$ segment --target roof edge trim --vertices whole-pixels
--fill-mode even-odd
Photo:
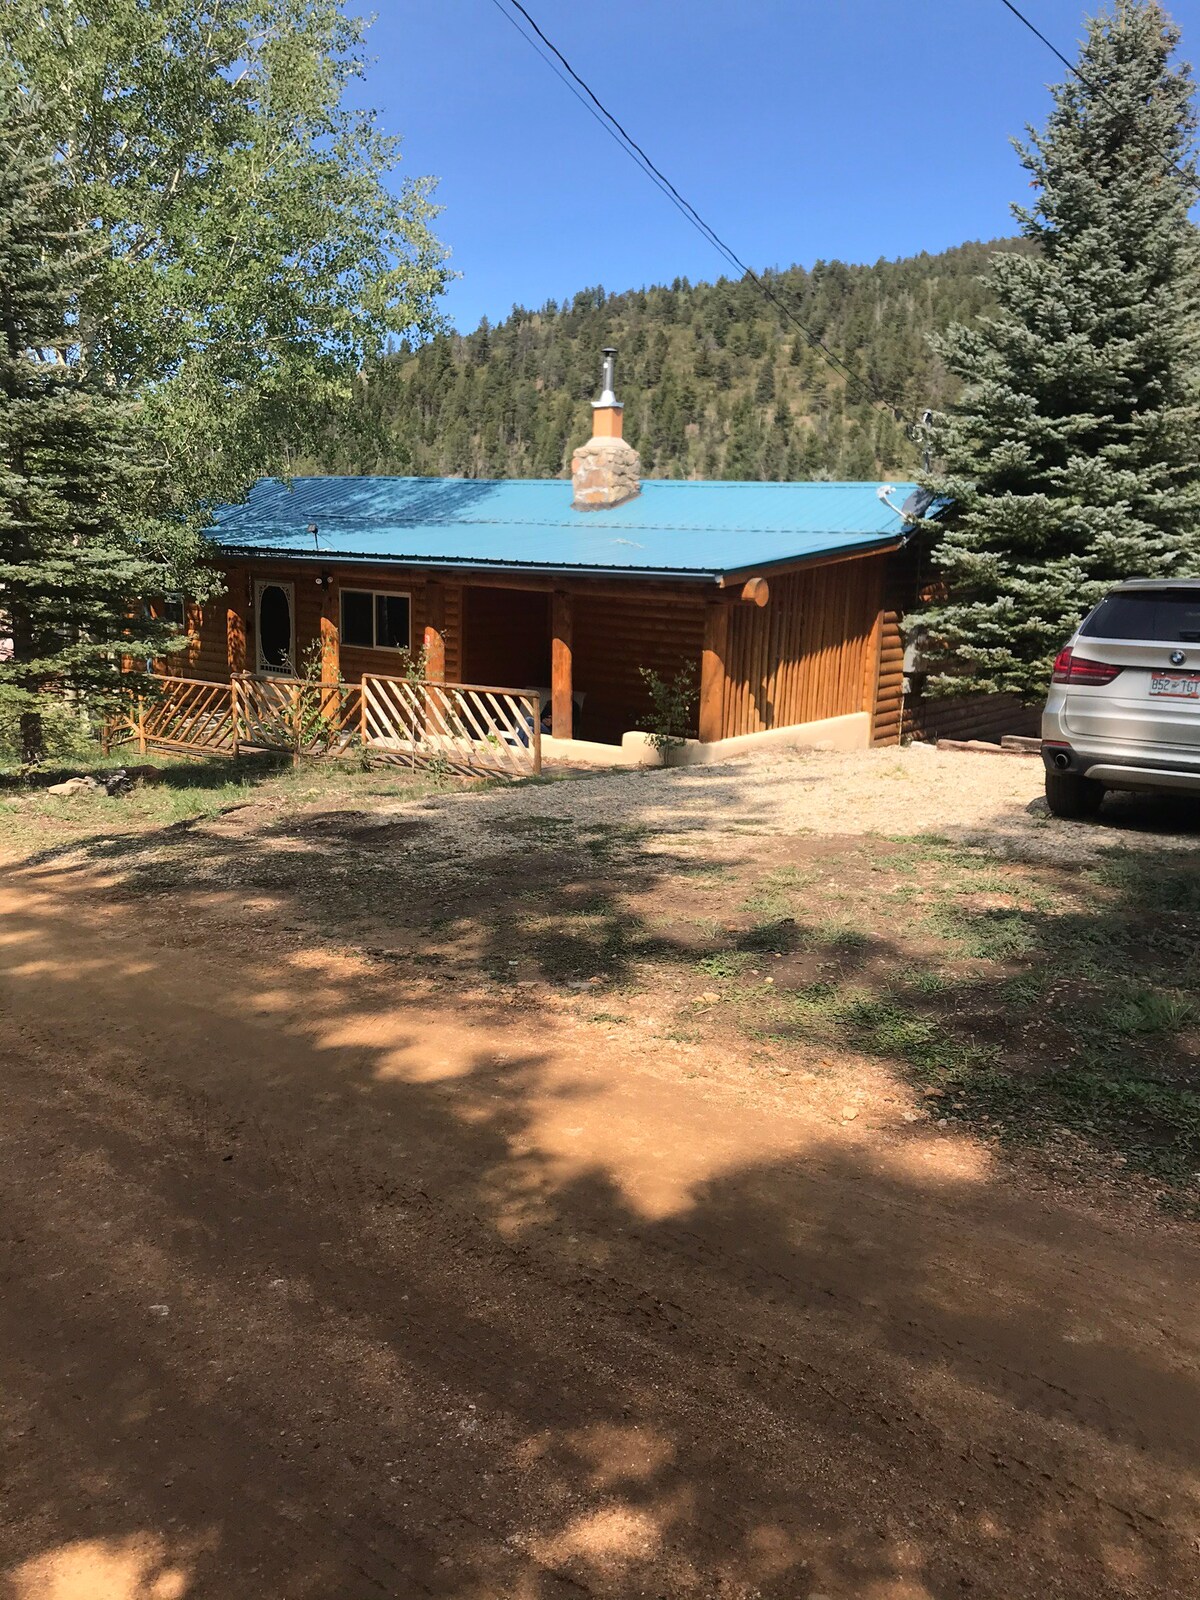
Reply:
[[[900,549],[908,542],[907,536],[889,535],[848,550],[843,546],[832,546],[823,551],[810,553],[805,556],[764,563],[751,564],[724,571],[718,580],[720,587],[725,588],[740,584],[752,576],[779,576],[813,566],[830,565],[871,556],[891,553]]]
[[[219,562],[222,558],[329,565],[341,564],[383,567],[390,566],[414,570],[502,573],[571,577],[590,576],[622,580],[661,579],[718,584],[722,576],[720,569],[684,569],[649,567],[640,568],[587,565],[469,561],[458,558],[437,558],[321,551],[274,550],[262,547],[209,542],[214,545],[212,560]]]

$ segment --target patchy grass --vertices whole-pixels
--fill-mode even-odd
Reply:
[[[195,760],[152,753],[143,757],[127,751],[106,757],[96,751],[90,759],[68,767],[44,769],[30,775],[9,770],[0,774],[0,809],[6,845],[31,845],[100,832],[135,832],[212,816],[257,794],[264,786],[295,785],[295,777],[273,758]],[[102,792],[59,797],[48,794],[49,787],[73,776],[85,775],[101,779],[121,767],[151,768],[155,779],[137,780],[132,794],[111,797]]]
[[[1011,1071],[1001,1061],[976,1074],[964,1074],[957,1088],[962,1107],[951,1107],[950,1114],[971,1119],[985,1113],[1004,1138],[1024,1142],[1048,1138],[1065,1128],[1101,1150],[1121,1156],[1131,1167],[1169,1184],[1181,1185],[1195,1191],[1200,1173],[1200,1094],[1130,1068],[1129,1064],[1108,1054],[1079,1066],[1070,1065],[1030,1080]]]
[[[743,896],[743,912],[792,910],[788,922],[755,925],[694,963],[703,978],[725,980],[725,1006],[702,1013],[711,1030],[735,1027],[752,1046],[834,1055],[848,1051],[892,1065],[919,1092],[938,1090],[937,1115],[1015,1143],[1056,1148],[1062,1135],[1165,1184],[1200,1192],[1200,977],[1191,956],[1200,927],[1200,852],[1113,851],[1096,867],[1076,869],[1043,862],[997,861],[982,850],[933,838],[859,846],[824,861],[821,902],[837,911],[805,916],[786,869],[772,868]],[[745,981],[756,949],[786,955],[771,988]]]
[[[1045,976],[1020,975],[1003,979],[997,990],[997,997],[1005,1007],[1020,1012],[1039,1004],[1045,991],[1046,981]]]
[[[1130,990],[1122,996],[1118,991],[1110,995],[1107,1009],[1100,1015],[1091,1010],[1076,1013],[1075,1025],[1082,1034],[1093,1039],[1101,1039],[1111,1035],[1126,1039],[1144,1035],[1172,1035],[1194,1023],[1197,1013],[1195,1002],[1183,995],[1172,991]]]
[[[831,954],[850,954],[867,948],[871,942],[871,934],[844,915],[836,918],[825,918],[815,924],[813,931],[816,942],[821,945]]]
[[[258,894],[335,945],[427,972],[482,977],[536,1007],[540,986],[590,993],[584,1019],[614,1029],[631,1021],[621,1004],[665,1018],[660,1038],[709,1050],[720,1071],[766,1061],[796,1082],[819,1076],[852,1085],[865,1060],[889,1070],[903,1104],[936,1089],[936,1115],[1004,1140],[1049,1150],[1065,1135],[1103,1159],[1149,1175],[1184,1204],[1200,1187],[1200,972],[1193,959],[1200,928],[1200,849],[1092,848],[1079,860],[1026,859],[938,837],[777,840],[766,865],[724,826],[673,856],[634,814],[613,822],[557,803],[549,816],[507,805],[488,815],[488,851],[458,844],[451,812],[376,813],[436,793],[438,783],[417,773],[258,761],[156,759],[162,778],[123,798],[52,799],[39,786],[0,780],[0,826],[8,852],[40,860],[77,848],[116,871],[130,892],[218,885]]]
[[[881,1056],[917,1070],[923,1083],[940,1085],[992,1059],[990,1051],[958,1035],[895,993],[876,994],[825,980],[776,997],[774,1024],[760,1027],[764,1035],[783,1040],[804,1041],[832,1051],[845,1042],[861,1053]]]
[[[715,953],[700,958],[697,963],[698,969],[707,976],[716,979],[731,979],[740,975],[750,964],[753,958],[749,951],[741,950],[729,950]]]
[[[732,867],[699,859],[681,859],[676,862],[674,870],[676,875],[682,878],[691,880],[699,885],[716,887],[736,875]]]
[[[292,811],[315,805],[351,808],[378,801],[416,798],[446,787],[438,779],[395,768],[363,769],[351,763],[310,763],[294,769],[289,759],[263,755],[228,758],[193,758],[152,753],[143,757],[125,750],[106,757],[99,755],[70,769],[48,769],[32,776],[0,772],[0,822],[5,848],[18,851],[69,844],[76,839],[127,835],[133,837],[158,829],[175,828],[210,819],[248,803]],[[149,768],[153,774],[136,780],[132,794],[109,796],[102,791],[65,797],[49,795],[48,788],[66,778],[84,774],[99,778],[119,768]]]
[[[954,979],[951,974],[936,970],[928,970],[915,973],[910,981],[909,986],[914,993],[924,997],[951,994],[954,989]]]
[[[743,909],[758,916],[778,921],[790,916],[804,903],[805,897],[801,892],[819,881],[822,873],[818,867],[801,867],[792,865],[767,871],[758,881],[749,895],[743,902]]]
[[[925,918],[930,930],[949,953],[977,961],[1006,961],[1030,955],[1036,943],[1037,936],[1027,914],[1020,910],[994,909],[978,910],[946,896]]]

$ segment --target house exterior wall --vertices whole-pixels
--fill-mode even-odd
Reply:
[[[765,607],[735,603],[729,621],[721,736],[728,738],[872,709],[877,630],[887,558],[882,556],[830,563],[770,579],[770,600]]]
[[[652,702],[640,669],[649,669],[668,679],[690,663],[698,670],[703,630],[703,602],[695,587],[681,586],[650,592],[631,591],[627,597],[580,594],[573,595],[574,685],[585,696],[579,718],[579,731],[589,740],[618,744],[624,732],[647,725]]]
[[[446,677],[456,682],[461,674],[462,586],[391,568],[328,568],[333,580],[328,591],[320,588],[315,566],[265,562],[238,562],[222,568],[225,592],[201,606],[188,606],[187,624],[191,642],[188,650],[173,656],[167,668],[173,675],[206,679],[223,679],[240,666],[231,649],[230,614],[237,618],[245,637],[244,669],[253,672],[257,663],[253,599],[255,581],[278,581],[293,585],[297,668],[319,640],[321,618],[325,607],[335,620],[339,619],[341,586],[409,594],[411,601],[411,643],[414,656],[421,649],[424,628],[439,609],[446,643]],[[364,673],[393,676],[400,667],[397,652],[341,646],[341,672],[348,682],[358,682]]]
[[[513,616],[529,619],[556,586],[570,597],[573,688],[584,696],[576,732],[587,740],[618,743],[625,732],[647,724],[651,705],[641,668],[671,677],[688,664],[700,668],[707,608],[717,604],[728,611],[719,737],[727,738],[862,712],[887,713],[887,702],[875,691],[882,646],[881,617],[888,557],[876,556],[832,563],[770,578],[770,602],[762,608],[693,583],[627,580],[600,583],[509,579]],[[445,640],[447,681],[464,682],[463,664],[483,660],[498,668],[507,660],[515,676],[492,674],[499,686],[530,687],[524,645],[504,654],[505,590],[496,583],[465,583],[463,574],[430,575],[394,567],[330,567],[265,560],[233,562],[223,569],[225,593],[187,613],[191,647],[171,660],[176,675],[221,680],[235,670],[257,668],[253,596],[258,579],[293,585],[297,667],[319,639],[322,615],[337,620],[342,586],[406,593],[411,597],[412,652],[420,650],[425,625],[439,622]],[[366,673],[393,675],[401,668],[397,653],[340,646],[340,674],[351,683]],[[475,648],[466,635],[472,627],[488,629],[486,648]],[[327,591],[318,584],[322,569],[332,577]],[[893,669],[892,653],[883,656],[885,674]]]
[[[163,663],[163,670],[174,676],[204,679],[220,679],[228,676],[225,608],[227,602],[222,598],[199,605],[189,603],[185,609],[185,625],[189,641],[186,650],[172,653]]]
[[[1027,705],[1011,694],[980,694],[944,697],[915,696],[906,708],[905,723],[906,737],[933,742],[943,738],[959,740],[974,739],[998,742],[1005,735],[1039,736],[1042,706]]]
[[[908,739],[933,740],[940,738],[997,740],[1005,734],[1036,736],[1040,725],[1040,705],[1027,706],[1010,694],[974,693],[949,697],[924,695],[920,691],[920,678],[905,691],[903,620],[906,614],[929,596],[930,577],[927,552],[917,540],[888,558],[884,589],[879,661],[874,708],[874,744],[881,745],[898,744]]]
[[[462,589],[461,639],[462,643],[463,681],[486,686],[513,687],[541,687],[550,684],[551,672],[550,617],[551,593],[470,585]]]
[[[906,734],[904,728],[905,709],[902,618],[914,601],[917,587],[915,551],[909,546],[888,558],[883,590],[878,673],[876,677],[873,728],[873,740],[876,745],[898,745]]]

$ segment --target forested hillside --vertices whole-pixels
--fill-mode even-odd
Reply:
[[[556,476],[568,470],[571,450],[589,434],[588,401],[596,395],[601,346],[618,347],[618,393],[625,403],[625,436],[641,451],[646,475],[752,479],[902,476],[914,468],[918,456],[901,420],[859,396],[752,283],[724,280],[702,285],[678,278],[672,285],[609,295],[600,287],[533,311],[518,307],[499,327],[484,323],[470,335],[440,335],[417,351],[402,350],[359,381],[352,426],[338,427],[319,456],[295,462],[295,471],[477,476]],[[906,419],[946,401],[954,385],[930,347],[929,335],[955,321],[969,321],[991,305],[984,277],[994,244],[970,243],[946,252],[862,267],[830,262],[770,275],[771,284],[804,324],[874,390],[893,396]]]

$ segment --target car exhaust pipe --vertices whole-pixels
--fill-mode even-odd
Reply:
[[[1064,771],[1069,769],[1071,764],[1071,757],[1069,752],[1060,750],[1055,753],[1053,757],[1053,765],[1057,770]]]

